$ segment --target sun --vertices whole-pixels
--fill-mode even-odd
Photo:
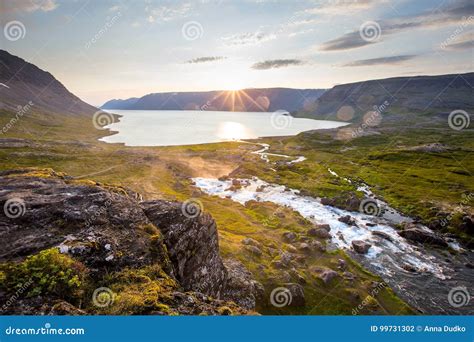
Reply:
[[[231,85],[224,87],[227,88],[223,90],[231,91],[235,92],[241,90],[246,87],[243,84],[243,82],[233,82]]]
[[[222,90],[232,91],[236,91],[244,89],[251,84],[250,76],[247,70],[244,69],[240,66],[233,66],[226,67],[226,70],[218,70],[219,76],[218,80],[221,85]]]

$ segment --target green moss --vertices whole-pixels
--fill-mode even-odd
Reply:
[[[26,297],[30,297],[44,295],[50,295],[69,300],[73,300],[77,299],[82,295],[87,273],[84,265],[66,255],[62,254],[55,248],[44,250],[37,254],[30,256],[24,261],[20,263],[9,263],[0,265],[4,275],[4,283],[7,291],[14,292],[22,288],[27,284],[31,284],[21,293]]]
[[[158,264],[138,269],[126,269],[122,271],[113,273],[105,277],[103,281],[104,285],[110,288],[115,294],[114,300],[110,305],[103,308],[96,307],[90,302],[91,310],[103,314],[120,314],[124,315],[145,314],[155,312],[160,312],[164,314],[170,314],[171,310],[167,302],[172,301],[172,292],[178,288],[176,281],[168,276]]]

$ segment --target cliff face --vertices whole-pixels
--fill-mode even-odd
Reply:
[[[162,201],[140,202],[140,195],[124,188],[104,185],[89,181],[77,180],[50,170],[17,170],[0,173],[0,203],[4,209],[0,218],[0,270],[5,281],[0,293],[0,303],[9,303],[14,296],[16,302],[2,307],[3,313],[34,314],[88,313],[141,314],[211,314],[246,313],[255,307],[256,300],[263,290],[237,262],[227,262],[225,267],[219,254],[216,224],[210,215],[204,213],[194,218],[183,215],[181,203]],[[97,305],[97,288],[105,292],[108,306]]]
[[[469,110],[473,108],[472,104],[474,73],[460,74],[433,76],[401,77],[367,81],[347,84],[338,85],[328,90],[315,102],[313,111],[307,111],[304,115],[320,119],[346,120],[344,113],[349,111],[354,114],[348,121],[357,122],[364,113],[374,110],[374,106],[390,111],[396,108],[402,108],[405,112],[416,111],[435,110],[439,112],[450,111],[457,109]]]

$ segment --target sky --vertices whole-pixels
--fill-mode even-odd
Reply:
[[[206,0],[186,1],[134,0],[0,0],[0,22],[3,33],[0,37],[0,48],[20,57],[51,73],[72,92],[92,105],[101,105],[109,99],[137,97],[156,92],[194,91],[273,87],[310,88],[329,88],[338,84],[398,76],[428,75],[473,72],[473,52],[474,0],[286,0]]]

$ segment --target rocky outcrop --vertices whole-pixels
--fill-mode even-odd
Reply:
[[[186,290],[194,290],[220,298],[227,275],[219,253],[217,229],[215,222],[209,214],[199,212],[197,216],[187,215],[181,202],[151,201],[140,204],[146,215],[163,234],[175,275],[177,279]]]
[[[264,287],[258,282],[254,280],[252,275],[240,261],[233,259],[224,259],[224,265],[227,272],[227,278],[224,289],[223,298],[231,298],[239,305],[244,308],[249,309],[255,308],[256,304],[262,300],[264,296]]]
[[[247,309],[253,309],[262,287],[259,283],[253,280],[251,274],[244,265],[236,261],[228,261],[225,266],[219,254],[217,227],[214,219],[208,214],[200,211],[194,215],[187,214],[185,204],[179,202],[157,201],[141,202],[143,209],[147,216],[160,230],[163,234],[175,275],[180,284],[187,290],[198,291],[216,297],[235,301]],[[259,254],[253,250],[252,254],[258,255],[262,252],[255,246],[247,245],[258,250]]]
[[[77,181],[51,170],[18,170],[13,172],[4,172],[0,174],[0,203],[4,209],[1,213],[0,224],[2,233],[0,241],[0,262],[18,260],[48,248],[58,246],[62,252],[71,255],[85,264],[93,272],[113,271],[129,266],[138,267],[158,262],[167,268],[168,260],[165,247],[160,237],[150,238],[154,233],[160,234],[141,209],[134,193],[119,187],[112,187],[93,182]]]
[[[433,245],[444,247],[448,247],[447,241],[441,236],[425,228],[419,227],[414,224],[406,224],[403,228],[403,230],[399,231],[399,235],[409,240],[424,244],[428,244]]]
[[[225,263],[220,259],[216,223],[208,213],[201,213],[195,216],[185,215],[182,203],[163,201],[140,202],[140,196],[128,189],[82,180],[77,180],[52,170],[25,169],[0,173],[0,205],[4,208],[0,217],[0,265],[14,265],[39,252],[57,247],[61,254],[78,261],[86,270],[84,277],[91,284],[102,284],[106,274],[118,274],[117,279],[122,279],[126,273],[140,286],[144,283],[161,282],[168,292],[165,297],[166,313],[193,314],[205,313],[210,314],[242,314],[254,309],[264,289],[244,266],[234,259]],[[56,295],[21,299],[38,314],[67,313],[80,314],[87,309],[77,308]],[[156,266],[166,273],[139,276],[141,270]],[[0,297],[6,297],[12,294],[0,286]],[[109,285],[117,291],[123,288],[123,284]],[[159,305],[141,312],[152,314]],[[159,293],[160,286],[152,288]]]

